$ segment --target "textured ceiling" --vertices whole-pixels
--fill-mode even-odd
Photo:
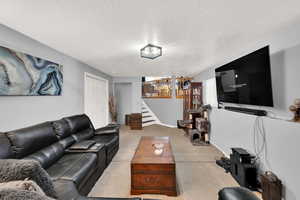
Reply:
[[[285,26],[299,18],[300,10],[300,0],[184,0],[55,0],[1,0],[0,9],[0,22],[51,47],[80,60],[113,76],[125,76],[148,75],[158,76],[167,75],[187,75],[202,71],[206,68],[223,64],[231,59],[241,56],[264,45],[264,37],[271,32]],[[153,60],[141,59],[138,51],[149,42],[163,47],[163,56]]]

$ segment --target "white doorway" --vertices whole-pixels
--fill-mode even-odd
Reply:
[[[108,80],[105,79],[94,75],[89,73],[85,73],[84,82],[85,83],[84,88],[84,111],[90,118],[95,128],[99,128],[107,125],[109,121],[109,110],[108,105],[109,97],[108,84]]]
[[[115,91],[117,110],[117,122],[121,124],[125,124],[125,114],[131,114],[132,110],[132,105],[131,107],[132,101],[132,84],[130,83],[115,83]]]

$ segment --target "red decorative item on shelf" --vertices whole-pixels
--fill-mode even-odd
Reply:
[[[300,99],[296,99],[294,102],[294,105],[292,105],[289,107],[290,111],[294,113],[294,117],[293,121],[298,122],[300,122]]]

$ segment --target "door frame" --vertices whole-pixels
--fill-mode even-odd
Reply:
[[[110,117],[109,112],[109,81],[106,79],[102,77],[86,72],[84,72],[84,113],[86,113],[87,109],[87,103],[86,99],[87,95],[87,86],[86,81],[87,83],[87,78],[90,77],[96,79],[100,81],[104,81],[106,85],[106,92],[107,100],[106,111],[107,115],[106,120],[106,124],[110,123],[109,122],[109,115]]]
[[[129,114],[132,113],[132,90],[133,86],[132,82],[114,82],[113,89],[114,87],[114,95],[116,99],[116,106],[118,111],[121,111],[119,110],[118,109],[118,105],[121,105],[120,102],[117,101],[121,98],[118,99],[118,97],[116,93],[117,86],[120,85],[129,85],[130,87],[130,91],[129,95],[130,99],[130,111],[129,113],[125,113],[125,114]],[[118,120],[119,119],[119,115],[123,113],[118,112],[117,122],[120,123]],[[126,117],[124,116],[126,115],[122,116],[120,117]]]

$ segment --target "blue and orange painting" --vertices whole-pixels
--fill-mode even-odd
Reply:
[[[62,94],[63,77],[62,70],[62,65],[43,59],[36,57],[23,53],[4,47],[0,47],[0,96],[39,96],[46,95],[57,96]]]

